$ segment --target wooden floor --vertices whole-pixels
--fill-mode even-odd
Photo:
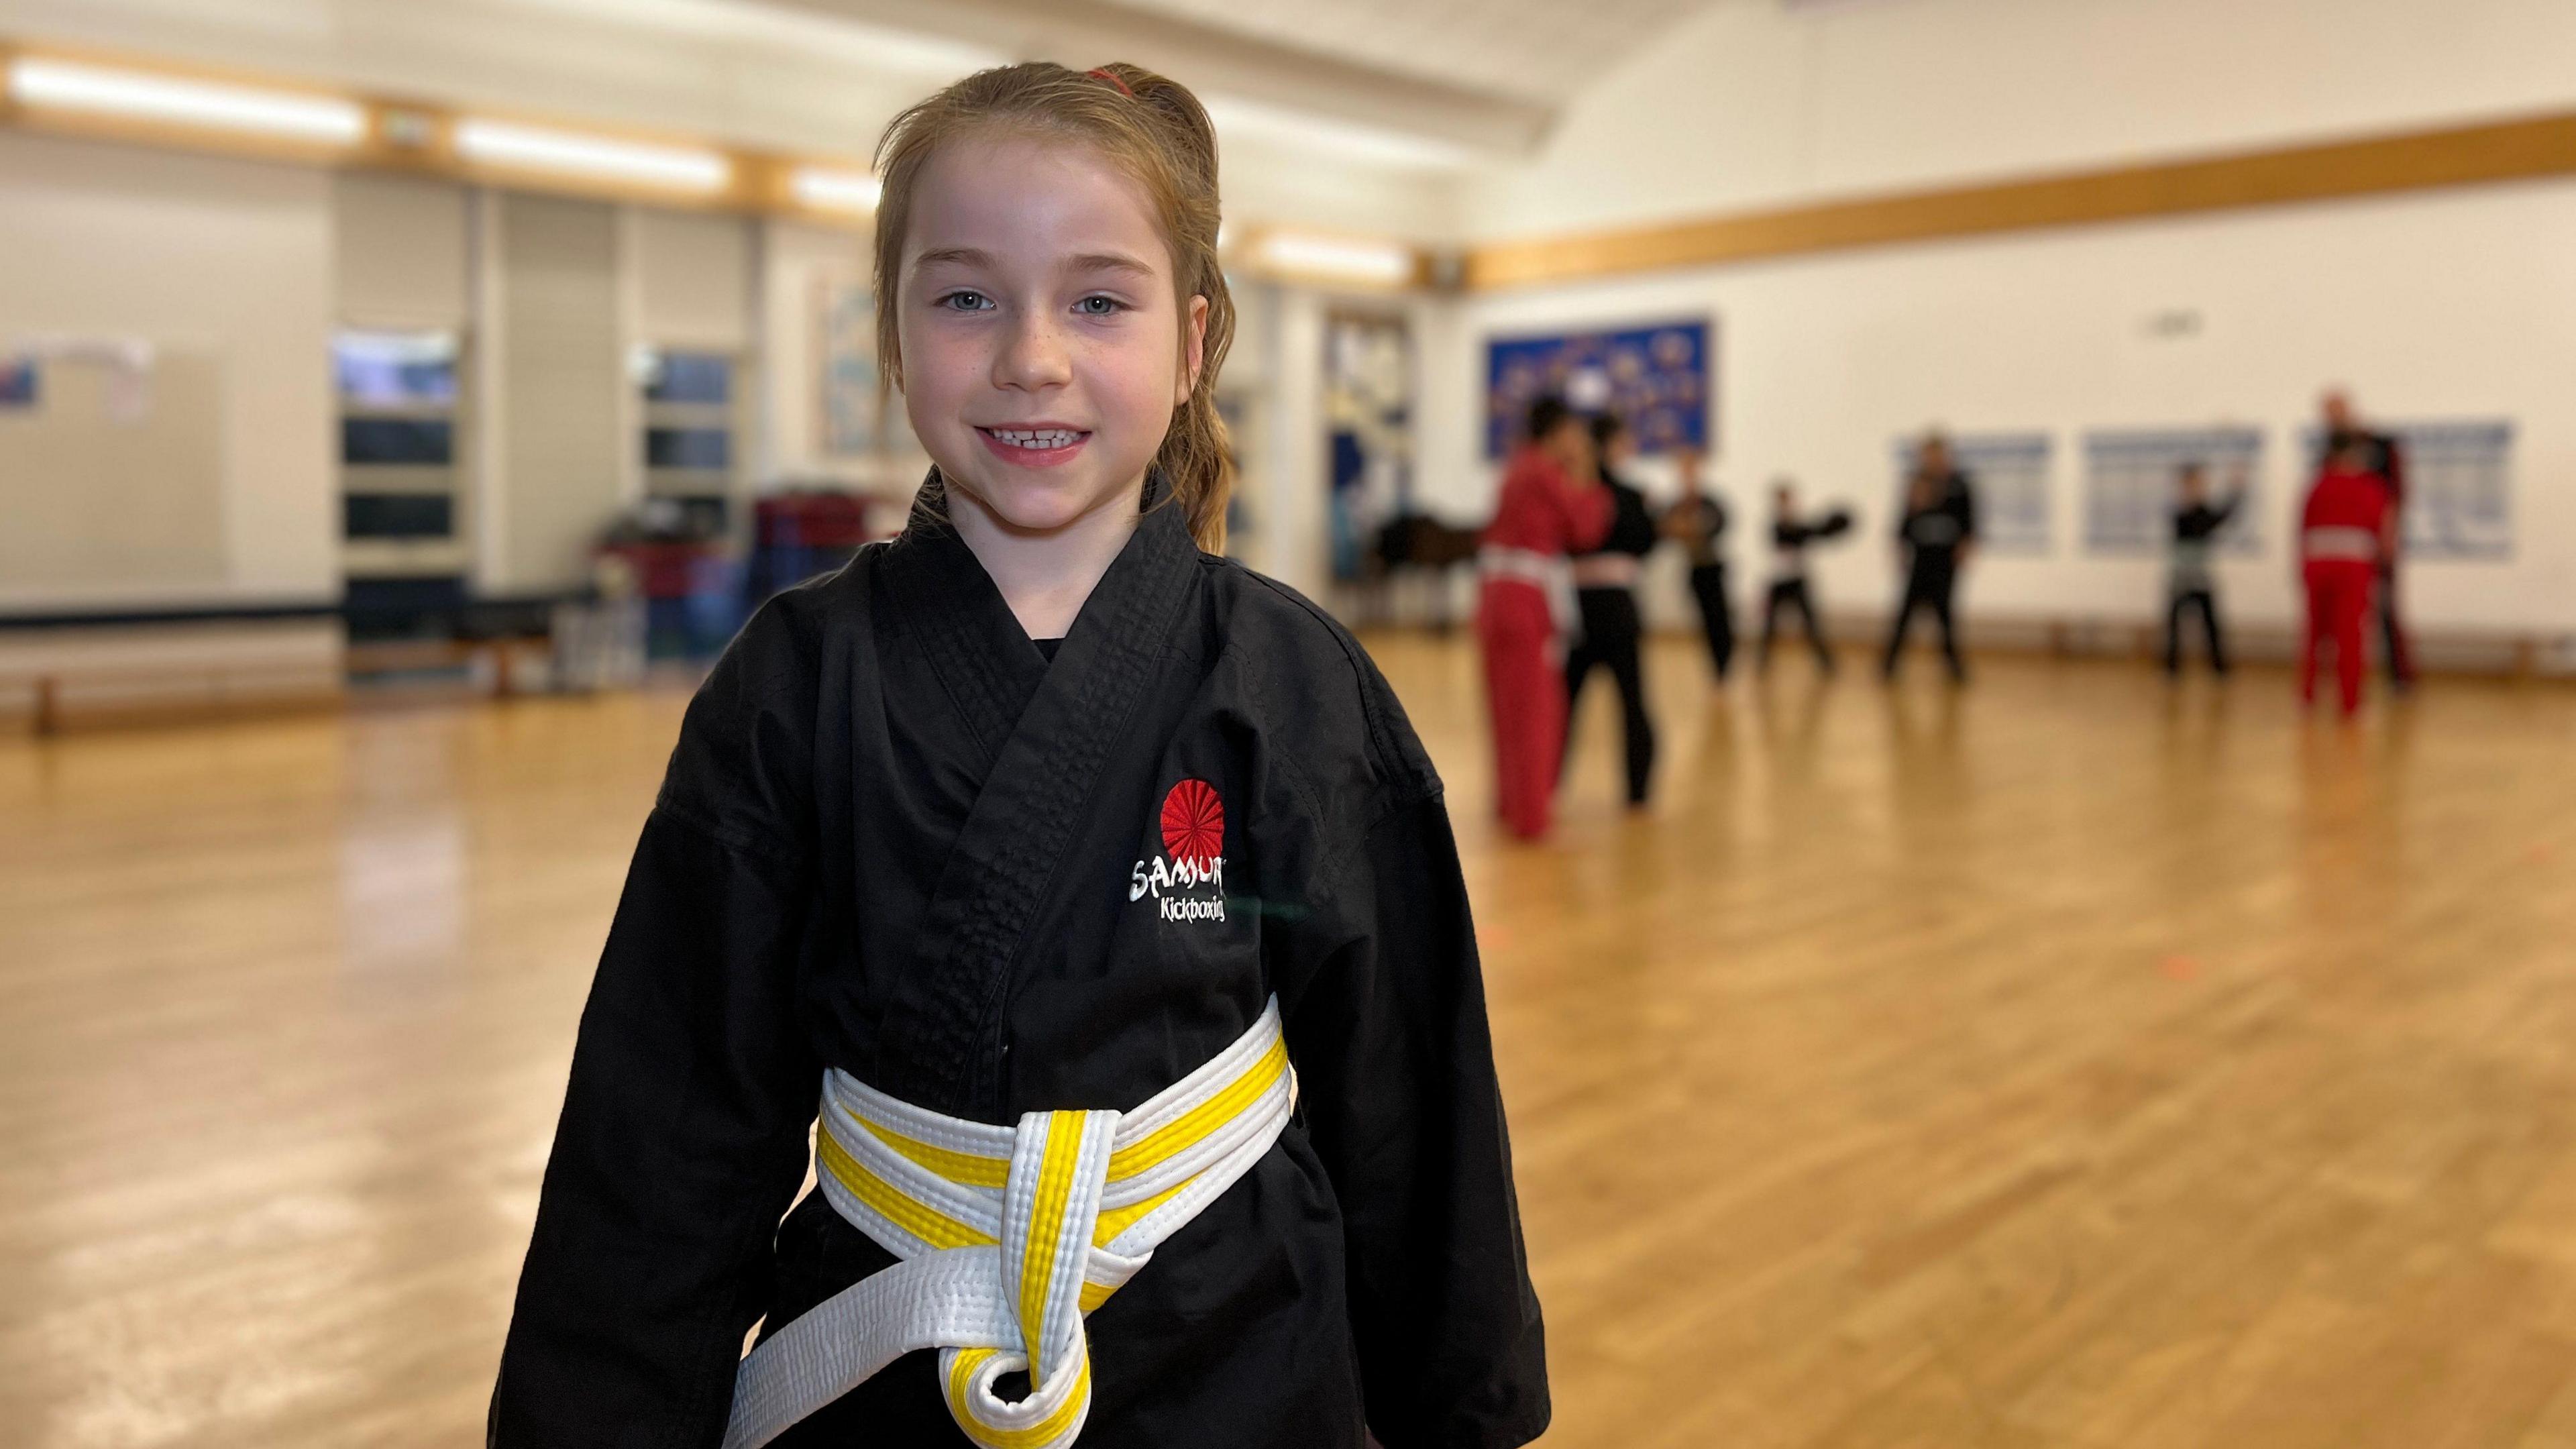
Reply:
[[[2278,673],[2179,689],[2127,665],[1988,660],[1972,690],[1782,675],[1713,695],[1695,652],[1667,641],[1651,660],[1665,761],[1655,807],[1633,816],[1616,805],[1607,699],[1586,702],[1575,783],[1554,843],[1508,847],[1491,827],[1473,662],[1460,642],[1374,641],[1451,781],[1483,936],[1534,1267],[1548,1314],[1560,1446],[2576,1446],[2576,690],[2444,682],[2354,728],[2300,718]],[[474,1443],[586,978],[682,700],[666,693],[0,741],[0,1444],[34,1446],[394,1446]]]

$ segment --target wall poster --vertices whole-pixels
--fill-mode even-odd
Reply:
[[[1530,404],[1552,392],[1582,412],[1614,411],[1626,421],[1641,452],[1652,454],[1683,447],[1709,449],[1713,440],[1714,390],[1713,324],[1706,320],[1677,320],[1672,322],[1593,331],[1487,339],[1486,350],[1486,457],[1501,458],[1518,442]]]

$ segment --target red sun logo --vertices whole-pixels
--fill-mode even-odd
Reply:
[[[1213,787],[1199,779],[1185,778],[1172,788],[1163,802],[1160,817],[1161,833],[1166,849],[1177,864],[1186,861],[1203,874],[1212,871],[1214,860],[1222,854],[1224,822],[1222,802]]]

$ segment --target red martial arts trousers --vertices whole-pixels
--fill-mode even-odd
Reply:
[[[2302,701],[2314,702],[2319,644],[2330,640],[2334,649],[2341,707],[2346,716],[2358,711],[2365,664],[2364,628],[2371,600],[2376,569],[2372,563],[2355,560],[2313,560],[2303,566],[2308,600],[2307,626],[2300,658],[2299,685]]]
[[[1566,723],[1566,703],[1560,666],[1553,654],[1554,623],[1546,595],[1537,585],[1517,579],[1497,578],[1483,582],[1478,617],[1494,740],[1499,814],[1509,830],[1523,839],[1536,839],[1547,832]]]

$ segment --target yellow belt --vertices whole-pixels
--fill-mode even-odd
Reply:
[[[1083,1318],[1140,1270],[1157,1247],[1266,1155],[1292,1113],[1295,1088],[1274,998],[1254,1026],[1220,1054],[1136,1110],[1028,1112],[1014,1129],[952,1118],[900,1102],[837,1070],[827,1072],[816,1149],[819,1186],[839,1214],[903,1261],[826,1301],[773,1335],[741,1363],[725,1449],[755,1449],[910,1351],[938,1347],[949,1410],[966,1436],[987,1449],[1064,1449],[1078,1437],[1091,1401],[1090,1364]],[[1024,1399],[1006,1402],[992,1392],[999,1376],[1025,1369],[1032,1389]]]

